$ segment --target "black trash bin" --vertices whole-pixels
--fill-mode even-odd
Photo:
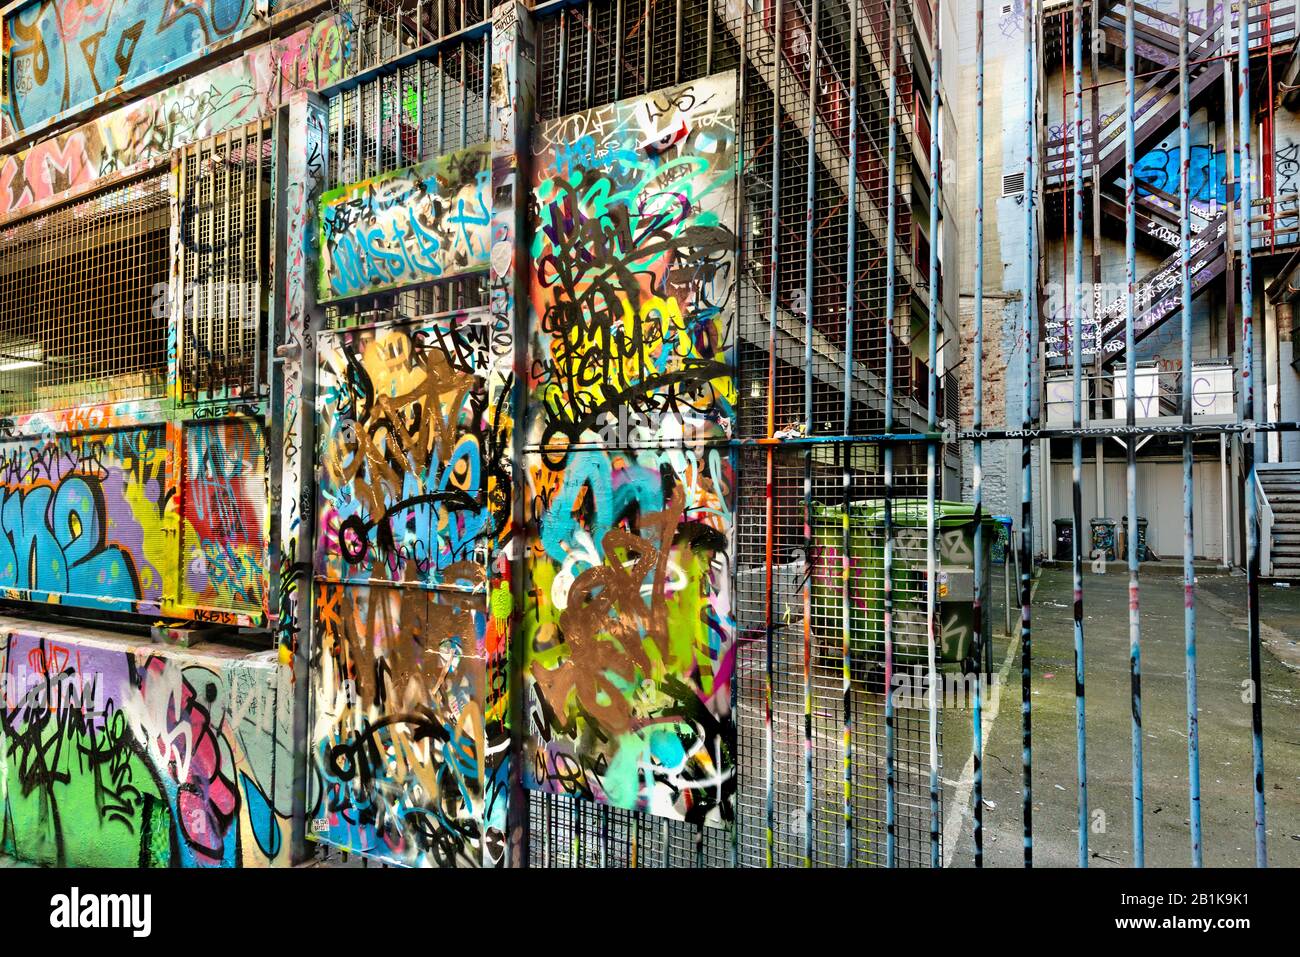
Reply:
[[[1148,518],[1138,515],[1137,522],[1137,557],[1139,562],[1149,561],[1149,553],[1147,547]],[[1124,557],[1127,558],[1129,546],[1128,531],[1128,518],[1125,514],[1122,519]]]
[[[1058,518],[1054,520],[1055,533],[1054,538],[1054,558],[1058,561],[1072,561],[1074,552],[1073,531],[1073,520],[1069,518]]]

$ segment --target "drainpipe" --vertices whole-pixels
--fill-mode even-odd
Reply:
[[[1275,304],[1278,345],[1278,366],[1277,379],[1279,386],[1279,398],[1277,416],[1280,421],[1300,421],[1300,378],[1294,364],[1297,357],[1294,349],[1293,332],[1293,301],[1288,299]],[[1277,460],[1283,462],[1295,462],[1300,460],[1300,433],[1288,432],[1281,434]]]

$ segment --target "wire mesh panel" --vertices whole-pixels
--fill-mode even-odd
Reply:
[[[815,66],[809,57],[811,12],[808,5],[784,0],[782,31],[786,56],[776,61],[774,0],[767,0],[762,13],[749,16],[746,43],[748,62],[745,129],[746,228],[740,370],[748,401],[742,408],[740,435],[757,438],[768,434],[766,399],[774,401],[776,431],[803,421],[808,313],[812,314],[813,426],[818,433],[842,432],[845,346],[852,332],[852,396],[848,434],[878,432],[883,424],[887,324],[885,320],[889,139],[890,21],[886,2],[874,0],[859,5],[856,39],[852,39],[847,4],[822,3]],[[896,312],[893,325],[894,385],[898,414],[921,411],[911,392],[910,334],[913,286],[921,290],[912,260],[911,113],[910,5],[898,4],[894,29],[898,157],[895,161]],[[854,56],[857,68],[857,170],[850,170],[850,80]],[[775,369],[769,370],[772,256],[777,260]],[[815,140],[812,152],[812,243],[807,237],[810,137]],[[849,279],[856,319],[851,328],[847,320]],[[819,79],[814,112],[809,82],[814,71]],[[807,289],[808,256],[812,255],[812,294]],[[856,217],[854,243],[849,243],[850,212]],[[775,389],[767,393],[768,371],[774,372]]]
[[[731,831],[694,825],[606,806],[597,806],[573,797],[530,791],[528,811],[530,820],[529,867],[627,868],[662,867],[732,867],[735,851]]]
[[[7,415],[66,408],[90,402],[137,400],[161,395],[165,391],[169,208],[167,178],[155,176],[102,192],[85,200],[21,222],[0,233],[0,412]]]
[[[911,377],[910,319],[919,278],[911,256],[911,20],[902,8],[891,25],[887,4],[820,4],[814,57],[810,5],[785,2],[779,58],[772,1],[750,5],[694,0],[594,0],[556,12],[538,23],[538,112],[551,119],[739,66],[743,71],[742,223],[738,327],[738,437],[767,440],[805,434],[806,372],[813,370],[813,432],[848,436],[882,428],[887,356],[892,349],[894,392],[906,397]],[[822,865],[884,863],[886,771],[882,597],[884,534],[878,508],[886,484],[878,446],[830,442],[807,460],[801,450],[742,449],[737,458],[734,600],[739,642],[734,698],[738,724],[736,824],[723,831],[551,795],[530,794],[530,862],[538,866]],[[895,832],[898,864],[926,863],[930,852],[929,719],[922,694],[902,697],[894,717]],[[924,521],[919,531],[898,520],[894,542],[892,647],[895,669],[925,662],[927,639]],[[851,597],[850,691],[843,687],[841,573],[840,522],[846,504],[852,512],[852,569],[860,584]],[[924,466],[900,450],[893,477],[893,495],[915,502],[926,494]],[[899,156],[893,170],[895,224],[890,235],[889,81],[891,62],[897,82]],[[857,828],[846,854],[843,728],[848,724],[853,755],[848,800]],[[886,319],[886,249],[895,249],[895,320]],[[896,402],[898,420],[921,411],[918,402],[903,397]],[[814,235],[805,233],[811,207]]]
[[[593,0],[554,13],[538,23],[538,114],[543,121],[735,68],[740,64],[740,6],[712,0]]]
[[[414,62],[396,67],[393,71],[365,79],[356,86],[333,95],[329,101],[329,182],[334,186],[353,183],[429,160],[488,140],[488,104],[486,82],[489,73],[490,41],[486,35],[467,37]],[[464,276],[380,296],[359,297],[327,308],[327,323],[335,329],[389,318],[402,319],[487,305],[487,275],[483,273]],[[456,31],[449,26],[439,31],[439,15],[445,26],[461,22],[470,27],[483,21],[482,3],[446,1],[440,15],[437,3],[419,3],[424,43]],[[372,2],[367,5],[374,23],[386,17],[384,30],[390,30],[395,10],[404,11],[398,20],[412,30],[417,5],[409,1],[387,4]],[[381,45],[385,61],[400,51],[395,44]],[[372,40],[378,27],[370,27]]]
[[[386,62],[404,53],[481,24],[486,20],[492,5],[490,0],[342,0],[339,4],[342,13],[351,17],[357,68],[363,70]]]
[[[330,183],[336,185],[354,182],[438,156],[452,150],[485,141],[488,135],[486,81],[490,56],[487,37],[477,37],[458,42],[415,62],[369,78],[329,99]]]
[[[764,866],[767,854],[766,689],[772,684],[773,794],[773,864],[798,867],[804,861],[808,821],[805,770],[805,679],[811,691],[812,815],[812,863],[829,866],[844,862],[844,726],[850,729],[851,774],[849,800],[853,823],[852,864],[885,864],[886,789],[884,563],[884,482],[877,446],[843,445],[814,464],[812,548],[804,532],[803,453],[782,453],[773,466],[773,532],[769,560],[765,485],[757,481],[742,483],[738,512],[736,593],[742,637],[738,699],[741,728],[740,806],[742,864]],[[895,466],[891,646],[895,700],[896,862],[902,866],[921,866],[929,859],[928,716],[924,688],[927,641],[924,574],[926,558],[924,511],[916,507],[926,494],[924,466]],[[850,453],[848,591],[843,587],[843,473],[845,452]],[[740,475],[763,476],[767,453],[749,449],[741,460]],[[849,693],[843,686],[842,621],[846,599],[850,618]],[[808,669],[805,673],[805,584],[809,591]],[[767,664],[770,568],[771,662]]]
[[[270,230],[269,225],[272,143],[265,125],[257,122],[186,148],[181,159],[179,272],[180,278],[180,390],[183,398],[250,395],[260,388],[264,375],[263,347],[266,329],[266,286]]]

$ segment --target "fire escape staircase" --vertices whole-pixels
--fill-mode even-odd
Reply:
[[[1135,98],[1134,155],[1141,157],[1179,128],[1178,44],[1176,34],[1159,29],[1154,23],[1164,23],[1170,31],[1177,30],[1178,20],[1138,2],[1135,9],[1147,19],[1135,19],[1135,55],[1161,70],[1139,80]],[[1134,321],[1134,341],[1138,343],[1180,312],[1182,298],[1177,197],[1149,183],[1141,183],[1134,201],[1138,233],[1169,255],[1138,281],[1135,297],[1138,311]],[[1124,222],[1125,111],[1121,109],[1102,119],[1096,131],[1085,131],[1082,142],[1084,170],[1098,190],[1101,213],[1112,222]],[[1190,225],[1193,234],[1190,269],[1193,298],[1223,273],[1234,248],[1227,233],[1227,207],[1208,221],[1194,208]],[[1225,62],[1218,57],[1223,45],[1222,19],[1218,16],[1206,29],[1189,28],[1189,96],[1193,109],[1223,87]],[[1105,366],[1124,359],[1126,296],[1121,296],[1104,305],[1097,304],[1098,364]],[[1073,167],[1073,145],[1060,137],[1048,142],[1048,185],[1069,191]],[[1122,50],[1125,40],[1123,7],[1114,2],[1100,13],[1099,26],[1109,43]],[[1252,42],[1260,42],[1269,25],[1262,9],[1251,17]]]

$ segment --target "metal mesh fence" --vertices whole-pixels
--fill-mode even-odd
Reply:
[[[816,57],[809,56],[811,7],[786,1],[778,68],[771,2],[745,8],[700,0],[595,0],[557,12],[538,24],[538,111],[545,120],[729,69],[743,66],[743,213],[737,349],[741,439],[761,439],[805,429],[805,373],[812,353],[814,433],[858,434],[882,428],[888,323],[885,314],[889,144],[890,15],[883,1],[860,5],[855,23],[847,3],[821,3]],[[735,695],[739,724],[737,826],[706,829],[552,795],[530,794],[530,863],[541,866],[762,866],[768,862],[768,800],[772,802],[770,861],[781,867],[805,862],[805,621],[810,641],[812,864],[844,864],[844,731],[847,718],[853,757],[849,797],[856,829],[846,860],[856,865],[885,863],[885,756],[882,579],[883,526],[868,519],[871,504],[884,496],[884,477],[878,447],[840,442],[812,456],[810,494],[805,496],[803,452],[773,454],[770,503],[765,478],[767,451],[747,448],[739,457],[734,548],[739,661]],[[893,25],[899,151],[895,169],[896,319],[892,327],[897,420],[921,407],[909,397],[912,361],[908,337],[916,273],[911,254],[911,24],[903,4]],[[929,860],[929,713],[911,702],[896,713],[897,863],[920,864]],[[924,519],[921,529],[896,529],[893,648],[895,668],[924,663],[926,648]],[[829,545],[846,499],[852,503],[852,560],[859,585],[852,596],[851,687],[844,692],[840,547]],[[892,494],[915,499],[925,496],[925,469],[900,450]],[[850,158],[851,76],[858,77],[856,171]],[[810,166],[814,228],[811,244],[806,234]],[[850,333],[847,314],[851,279],[856,320]],[[817,515],[811,542],[805,528],[805,509]],[[777,256],[775,310],[772,290],[773,232]],[[771,729],[765,717],[768,682],[773,700]],[[846,416],[845,364],[853,380]],[[813,600],[805,613],[804,581],[810,581]],[[774,746],[770,768],[765,754],[769,732]],[[810,256],[814,285],[805,289]]]
[[[489,17],[492,5],[490,0],[342,0],[338,4],[339,11],[351,17],[356,69],[365,70],[441,39],[481,24]]]
[[[90,198],[23,221],[0,233],[0,413],[10,415],[71,407],[88,402],[137,400],[164,394],[166,376],[166,296],[169,256],[169,193],[165,176],[153,176],[95,194]]]
[[[387,73],[371,77],[329,98],[329,182],[331,186],[352,183],[416,164],[461,148],[485,142],[489,136],[487,79],[490,72],[490,36],[468,38]],[[334,328],[392,318],[398,319],[487,305],[487,276],[472,275],[401,292],[360,298],[327,307],[327,322]],[[372,15],[365,23],[388,25],[367,27],[375,50],[387,51],[380,63],[409,48],[373,39],[391,34],[394,6],[406,11],[405,25],[410,26],[417,4],[409,2],[396,4],[370,3]],[[441,13],[447,23],[458,23],[463,12],[470,26],[483,20],[482,3],[446,2]],[[453,31],[436,31],[438,9],[434,3],[418,4],[424,22],[424,43]],[[363,57],[362,69],[370,62]]]
[[[858,5],[820,3],[815,57],[810,55],[812,7],[786,1],[779,66],[770,3],[746,6],[699,0],[592,0],[552,11],[539,20],[537,110],[542,121],[733,69],[743,74],[742,260],[737,295],[738,438],[767,439],[791,429],[805,433],[805,369],[813,368],[813,433],[852,435],[883,428],[887,351],[892,345],[897,423],[921,411],[912,395],[911,314],[923,288],[913,257],[911,22],[905,4],[892,16],[883,0]],[[736,824],[728,827],[703,827],[551,794],[528,793],[529,863],[538,866],[760,866],[803,864],[809,827],[814,865],[885,863],[885,683],[881,608],[883,529],[872,507],[885,493],[880,447],[842,442],[826,444],[813,456],[789,448],[773,455],[770,512],[766,486],[767,450],[751,447],[740,452],[734,545],[736,622],[740,643],[735,691],[738,725]],[[487,40],[475,38],[381,77],[370,78],[330,100],[331,183],[355,182],[486,138]],[[929,712],[910,698],[895,711],[896,862],[916,865],[929,861]],[[925,535],[896,518],[893,641],[895,671],[925,662]],[[487,301],[482,276],[329,306],[334,327],[474,306]],[[926,473],[913,452],[898,451],[893,496],[923,499]],[[888,235],[890,43],[896,83],[895,231]],[[846,502],[851,515],[849,560],[858,584],[844,595],[840,522]],[[854,834],[846,855],[843,728],[848,723],[852,758],[848,795]],[[887,248],[894,243],[896,319],[886,319]],[[841,621],[846,597],[853,621],[845,691]],[[812,784],[805,784],[805,726],[811,729]],[[851,160],[850,131],[857,127],[857,163]],[[770,729],[765,715],[769,683],[773,707]],[[811,243],[805,230],[810,204],[814,214]],[[805,681],[811,692],[811,713],[805,714]],[[845,367],[853,382],[845,405]]]

